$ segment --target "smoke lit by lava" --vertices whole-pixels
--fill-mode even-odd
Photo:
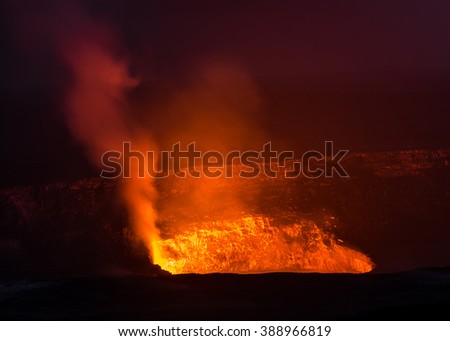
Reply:
[[[146,126],[134,120],[126,95],[138,85],[139,81],[130,75],[127,61],[118,54],[116,40],[110,31],[85,15],[81,22],[88,23],[79,30],[75,27],[70,27],[71,34],[57,41],[57,51],[72,75],[66,98],[67,123],[74,138],[83,145],[92,163],[98,166],[102,154],[109,150],[120,150],[123,142],[131,140],[135,149],[141,150],[144,155],[146,150],[156,150],[158,145],[165,145],[180,141],[187,143],[195,141],[201,149],[225,152],[237,148],[244,149],[261,143],[265,134],[260,127],[260,118],[264,116],[261,109],[262,101],[251,79],[243,69],[232,64],[208,63],[198,71],[198,81],[173,94],[168,102],[158,106],[158,115],[153,125]],[[315,222],[302,218],[293,224],[272,226],[271,219],[263,215],[253,216],[243,215],[237,218],[219,219],[205,217],[194,223],[182,223],[170,233],[163,233],[157,227],[157,213],[158,197],[154,180],[149,176],[141,179],[137,175],[136,166],[131,162],[131,178],[122,180],[122,198],[126,203],[135,236],[147,247],[151,261],[173,273],[198,273],[221,272],[252,273],[279,271],[302,272],[340,272],[361,273],[370,271],[373,267],[372,261],[363,254],[339,243],[333,234],[324,232]],[[184,202],[165,203],[165,210],[176,205],[185,205],[186,209],[214,205],[221,211],[220,198],[216,196],[213,183],[199,178]],[[236,213],[246,206],[235,191]],[[233,182],[226,182],[224,186],[233,186]]]

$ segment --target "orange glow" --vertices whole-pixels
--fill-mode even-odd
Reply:
[[[148,250],[151,261],[172,273],[255,273],[280,271],[299,272],[335,272],[364,273],[373,269],[373,262],[365,255],[340,244],[330,234],[323,231],[313,221],[301,220],[294,224],[283,226],[271,226],[271,221],[267,217],[249,216],[242,212],[253,204],[240,199],[242,191],[249,191],[239,179],[206,179],[199,181],[184,179],[179,183],[175,178],[169,192],[181,193],[158,208],[172,216],[177,209],[199,215],[199,211],[208,212],[200,222],[181,226],[162,238],[156,223],[158,196],[153,178],[146,172],[140,177],[138,163],[121,159],[123,169],[130,169],[130,175],[123,178],[121,190],[130,218],[130,223],[137,241],[144,243]],[[116,59],[109,45],[100,38],[80,37],[65,43],[63,50],[64,60],[73,73],[73,83],[66,97],[67,122],[72,134],[85,148],[93,164],[100,166],[101,155],[108,150],[120,150],[124,142],[132,142],[133,149],[144,155],[144,165],[154,164],[158,160],[148,160],[147,150],[158,150],[150,132],[151,128],[160,133],[159,146],[179,141],[196,142],[197,147],[203,150],[217,150],[224,153],[236,149],[245,150],[263,140],[264,133],[259,126],[261,100],[253,83],[244,70],[232,66],[210,65],[199,74],[201,80],[176,95],[163,111],[156,129],[152,126],[145,127],[131,119],[126,92],[138,85],[139,81],[128,74],[126,61]],[[215,220],[210,217],[219,212],[228,219]],[[257,198],[258,187],[252,186],[252,196]],[[219,201],[216,194],[221,192]]]
[[[363,273],[371,271],[374,265],[370,258],[362,253],[340,244],[332,235],[324,233],[315,223],[309,220],[301,220],[295,224],[287,226],[271,226],[269,218],[259,216],[248,216],[235,220],[206,221],[186,226],[185,231],[166,239],[158,241],[161,251],[160,265],[164,269],[174,274],[191,273],[253,273],[276,272],[312,272],[335,273]]]
[[[157,213],[154,204],[157,199],[157,192],[154,186],[154,179],[145,172],[143,177],[139,177],[139,168],[137,162],[129,161],[124,160],[123,165],[129,168],[131,177],[123,179],[122,188],[122,194],[128,207],[128,211],[130,216],[130,222],[137,238],[143,242],[148,250],[150,259],[153,263],[158,264],[162,261],[159,242],[160,240],[159,231],[155,224],[157,217]],[[153,143],[148,139],[140,138],[136,138],[135,150],[142,153],[146,166],[151,162],[156,162],[156,160],[148,160],[148,154],[145,153],[147,147],[157,150]]]
[[[150,258],[153,263],[158,264],[162,261],[159,249],[159,232],[155,225],[156,212],[153,206],[152,201],[155,196],[155,192],[152,183],[149,179],[133,177],[125,180],[122,188],[124,198],[125,198],[130,216],[130,222],[136,235],[140,241],[141,239],[149,251]]]

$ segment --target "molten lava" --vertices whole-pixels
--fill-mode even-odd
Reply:
[[[323,231],[312,221],[303,219],[297,223],[286,226],[271,226],[269,218],[258,216],[250,216],[235,220],[208,221],[185,226],[184,231],[170,238],[158,241],[161,254],[161,267],[174,274],[191,273],[252,273],[275,272],[312,272],[335,273],[363,273],[371,271],[374,265],[370,258],[360,252],[340,244],[332,235]]]

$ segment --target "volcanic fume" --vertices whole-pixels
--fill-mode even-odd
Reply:
[[[372,261],[365,255],[339,243],[332,233],[325,232],[314,221],[299,217],[294,224],[273,223],[272,217],[261,214],[247,214],[249,203],[241,200],[239,192],[232,190],[235,182],[229,179],[191,179],[191,190],[178,202],[166,202],[159,206],[155,181],[146,171],[143,177],[138,174],[137,164],[121,158],[122,167],[129,167],[131,177],[121,179],[121,195],[127,205],[130,222],[137,239],[145,244],[152,262],[173,273],[207,273],[214,272],[253,273],[279,271],[302,272],[340,272],[361,273],[370,271],[373,267]],[[148,159],[148,150],[156,151],[157,147],[152,138],[156,136],[160,146],[166,147],[177,140],[186,143],[195,141],[202,150],[217,150],[225,153],[234,148],[249,148],[262,143],[265,134],[258,126],[261,102],[254,85],[245,71],[230,64],[209,64],[203,67],[195,84],[189,84],[182,91],[174,93],[169,103],[164,104],[155,126],[158,132],[154,134],[149,130],[133,121],[126,94],[138,86],[139,81],[130,75],[127,61],[117,53],[117,43],[109,30],[89,19],[83,18],[89,24],[81,30],[71,29],[71,35],[58,43],[58,52],[72,75],[65,102],[68,126],[74,138],[85,147],[87,154],[94,165],[101,167],[101,156],[109,150],[122,150],[123,142],[130,142],[133,149],[146,157],[145,164],[157,163],[157,159]],[[195,221],[179,221],[173,226],[158,226],[157,206],[166,212],[175,205],[194,211],[206,207],[213,213],[207,216],[201,216]],[[233,203],[231,209],[218,193],[217,188],[229,187]],[[213,218],[214,212],[232,211],[228,218]]]
[[[66,96],[67,123],[74,138],[85,147],[87,154],[94,165],[101,167],[101,157],[103,153],[113,150],[121,150],[124,142],[132,143],[134,149],[139,149],[146,155],[145,151],[156,149],[155,144],[151,141],[149,132],[142,132],[126,114],[129,109],[126,98],[126,93],[138,85],[139,81],[129,75],[128,66],[126,61],[117,57],[117,52],[113,48],[114,39],[111,33],[103,27],[91,21],[88,25],[89,29],[77,30],[72,30],[73,34],[62,42],[59,47],[64,63],[72,73],[72,81]],[[129,166],[130,178],[122,179],[121,194],[128,208],[131,224],[137,238],[145,244],[149,251],[151,260],[158,264],[158,253],[155,244],[159,239],[159,233],[155,225],[156,215],[154,204],[156,197],[156,192],[153,185],[153,179],[149,176],[139,177],[136,163],[125,163],[122,157],[122,169]]]

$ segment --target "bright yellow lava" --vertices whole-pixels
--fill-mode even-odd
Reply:
[[[313,222],[309,220],[302,220],[295,224],[284,226],[271,226],[268,219],[263,217],[250,216],[235,220],[229,220],[209,221],[187,225],[184,231],[171,238],[160,240],[158,247],[161,253],[160,266],[164,269],[174,274],[191,273],[242,273],[293,272],[352,273],[363,273],[371,271],[375,265],[371,259],[362,253],[340,244],[332,235],[325,233]]]

